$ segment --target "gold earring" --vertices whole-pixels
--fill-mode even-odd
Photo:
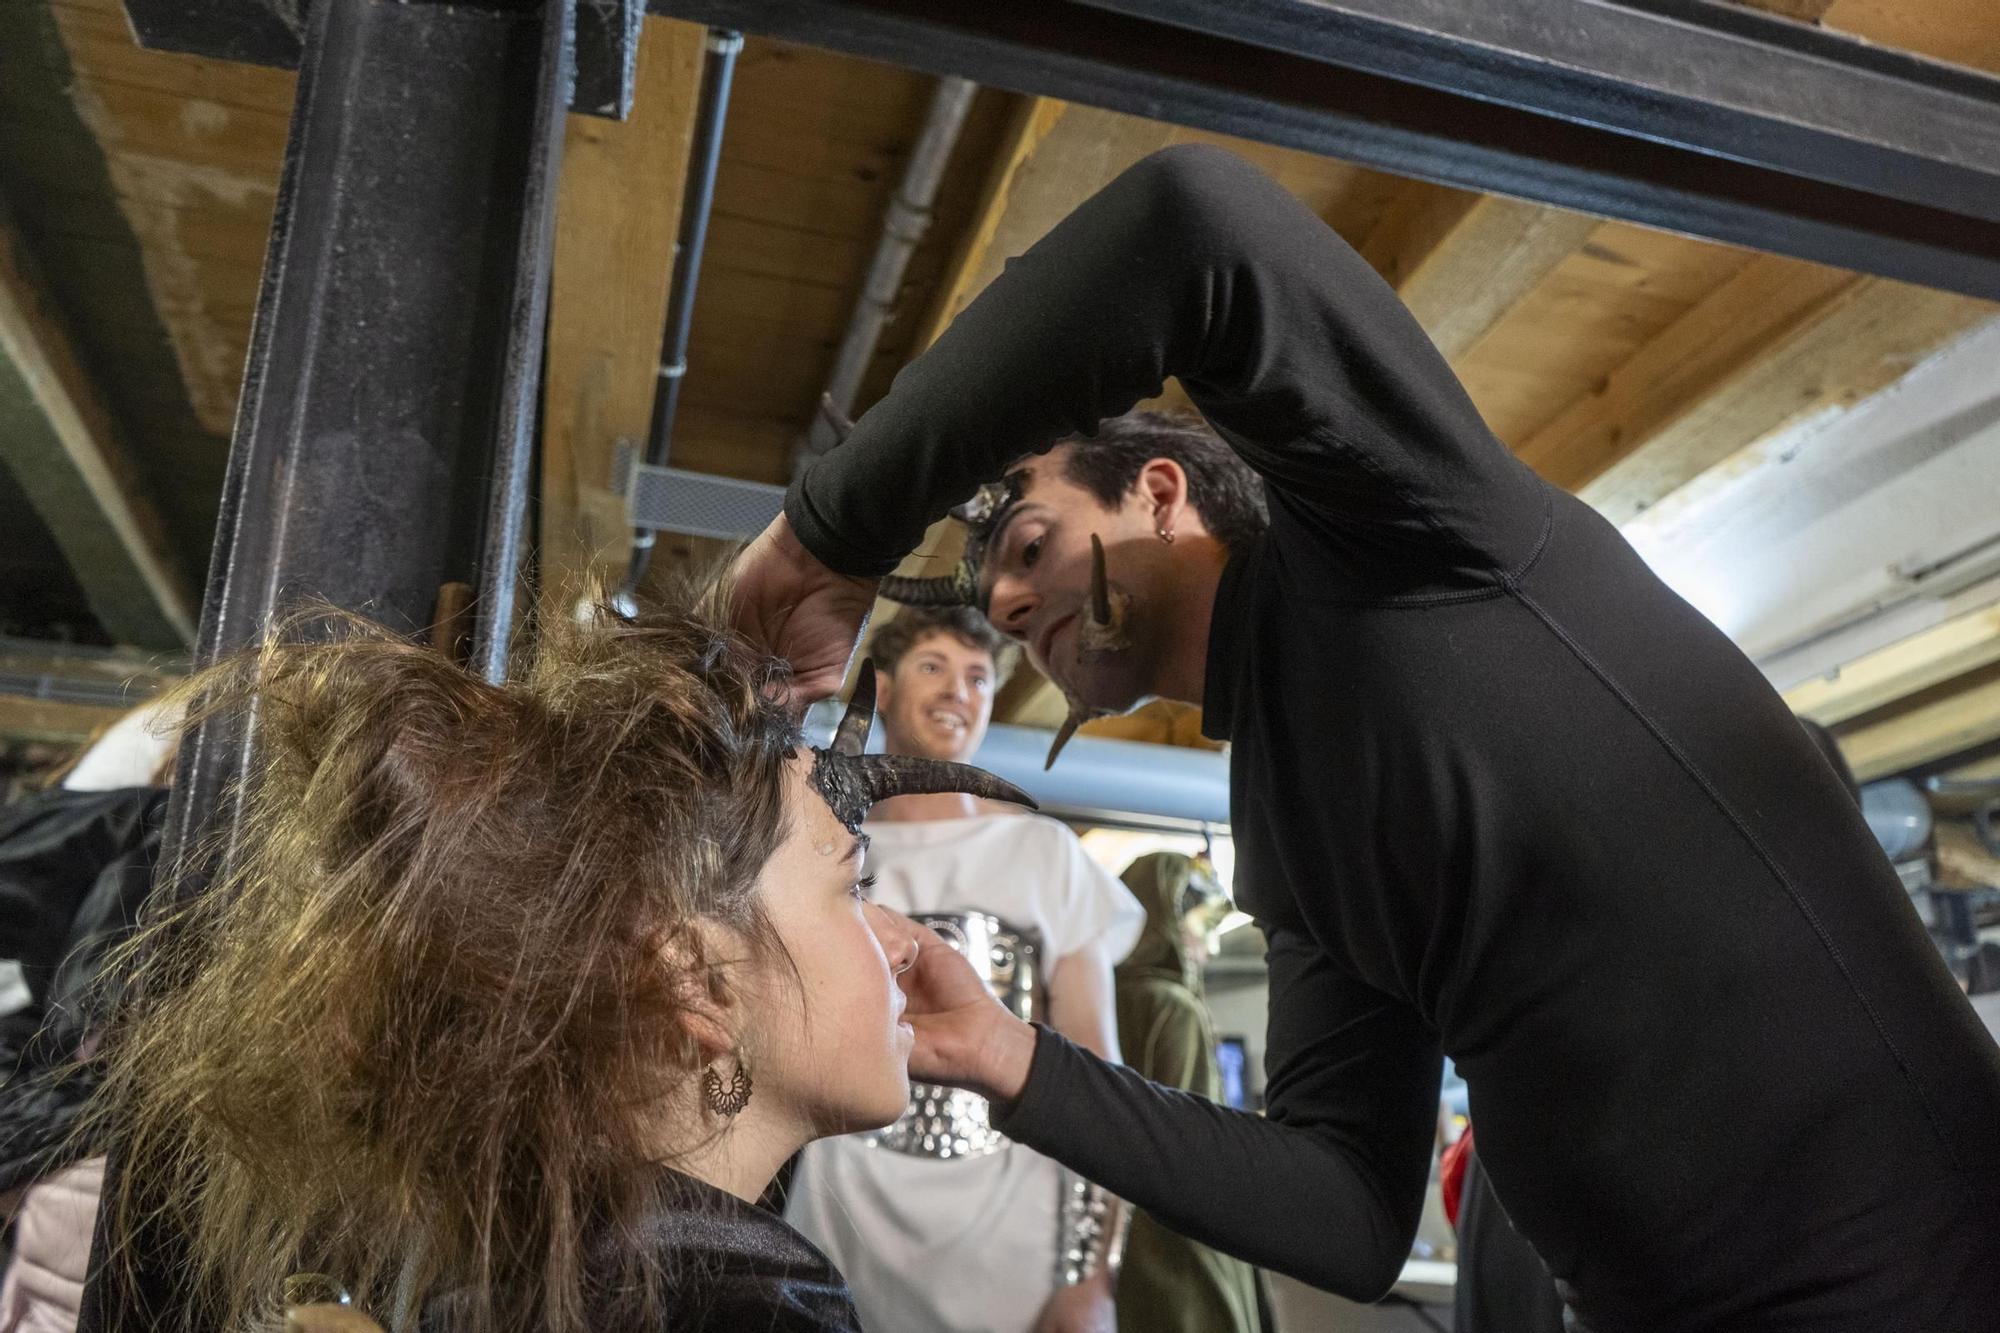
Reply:
[[[704,1069],[702,1084],[705,1099],[712,1112],[725,1117],[733,1117],[744,1109],[751,1097],[753,1080],[739,1057],[736,1069],[726,1089],[720,1076],[712,1065]]]
[[[1162,521],[1156,520],[1156,534],[1163,543],[1170,545],[1175,541],[1175,534],[1165,526]]]

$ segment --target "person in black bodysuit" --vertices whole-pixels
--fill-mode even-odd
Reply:
[[[738,560],[738,626],[791,658],[802,695],[829,691],[878,580],[946,507],[1010,470],[1020,499],[987,537],[978,590],[996,624],[1023,641],[1082,711],[1122,708],[1148,693],[1201,702],[1208,734],[1231,741],[1238,898],[1269,936],[1268,1119],[1232,1112],[1157,1086],[1006,1018],[937,950],[912,973],[916,1076],[972,1086],[1002,1105],[1001,1127],[1201,1242],[1360,1300],[1384,1294],[1408,1253],[1423,1195],[1443,1052],[1467,1078],[1487,1172],[1585,1329],[1990,1329],[2000,1311],[2000,1056],[1955,988],[1854,806],[1776,694],[1727,639],[1665,587],[1595,512],[1535,477],[1493,438],[1436,350],[1360,257],[1285,192],[1226,152],[1179,147],[1132,168],[1013,264],[788,496],[784,515]],[[1113,503],[1074,483],[1072,463],[1100,421],[1155,393],[1169,375],[1266,484],[1269,531],[1229,547],[1213,538],[1184,468],[1148,462]],[[1103,542],[1111,595],[1092,597],[1092,536]]]

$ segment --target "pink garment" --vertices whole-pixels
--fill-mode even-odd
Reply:
[[[95,1217],[103,1180],[104,1158],[93,1158],[58,1172],[28,1188],[16,1216],[13,1259],[0,1283],[0,1333],[73,1333],[77,1323]]]

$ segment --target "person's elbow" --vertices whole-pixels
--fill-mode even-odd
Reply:
[[[1379,1244],[1366,1240],[1333,1238],[1311,1262],[1298,1268],[1280,1267],[1288,1275],[1308,1285],[1352,1301],[1371,1304],[1386,1297],[1400,1278],[1410,1252],[1409,1242]]]
[[[1146,214],[1158,225],[1169,228],[1183,243],[1192,236],[1206,234],[1228,235],[1233,226],[1240,225],[1245,205],[1278,188],[1270,178],[1242,158],[1222,148],[1204,144],[1182,144],[1159,150],[1145,157],[1128,170],[1121,183],[1146,195]]]

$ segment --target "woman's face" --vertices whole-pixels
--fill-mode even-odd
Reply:
[[[895,978],[913,959],[917,943],[910,923],[867,902],[861,880],[866,838],[848,833],[808,781],[813,756],[803,749],[795,754],[786,774],[790,832],[763,870],[757,888],[763,909],[796,966],[802,998],[781,959],[770,960],[760,999],[748,1016],[757,1029],[746,1035],[757,1095],[776,1097],[819,1135],[858,1131],[890,1124],[904,1111],[909,1095],[907,1065],[914,1034],[902,1018],[906,1000]]]

